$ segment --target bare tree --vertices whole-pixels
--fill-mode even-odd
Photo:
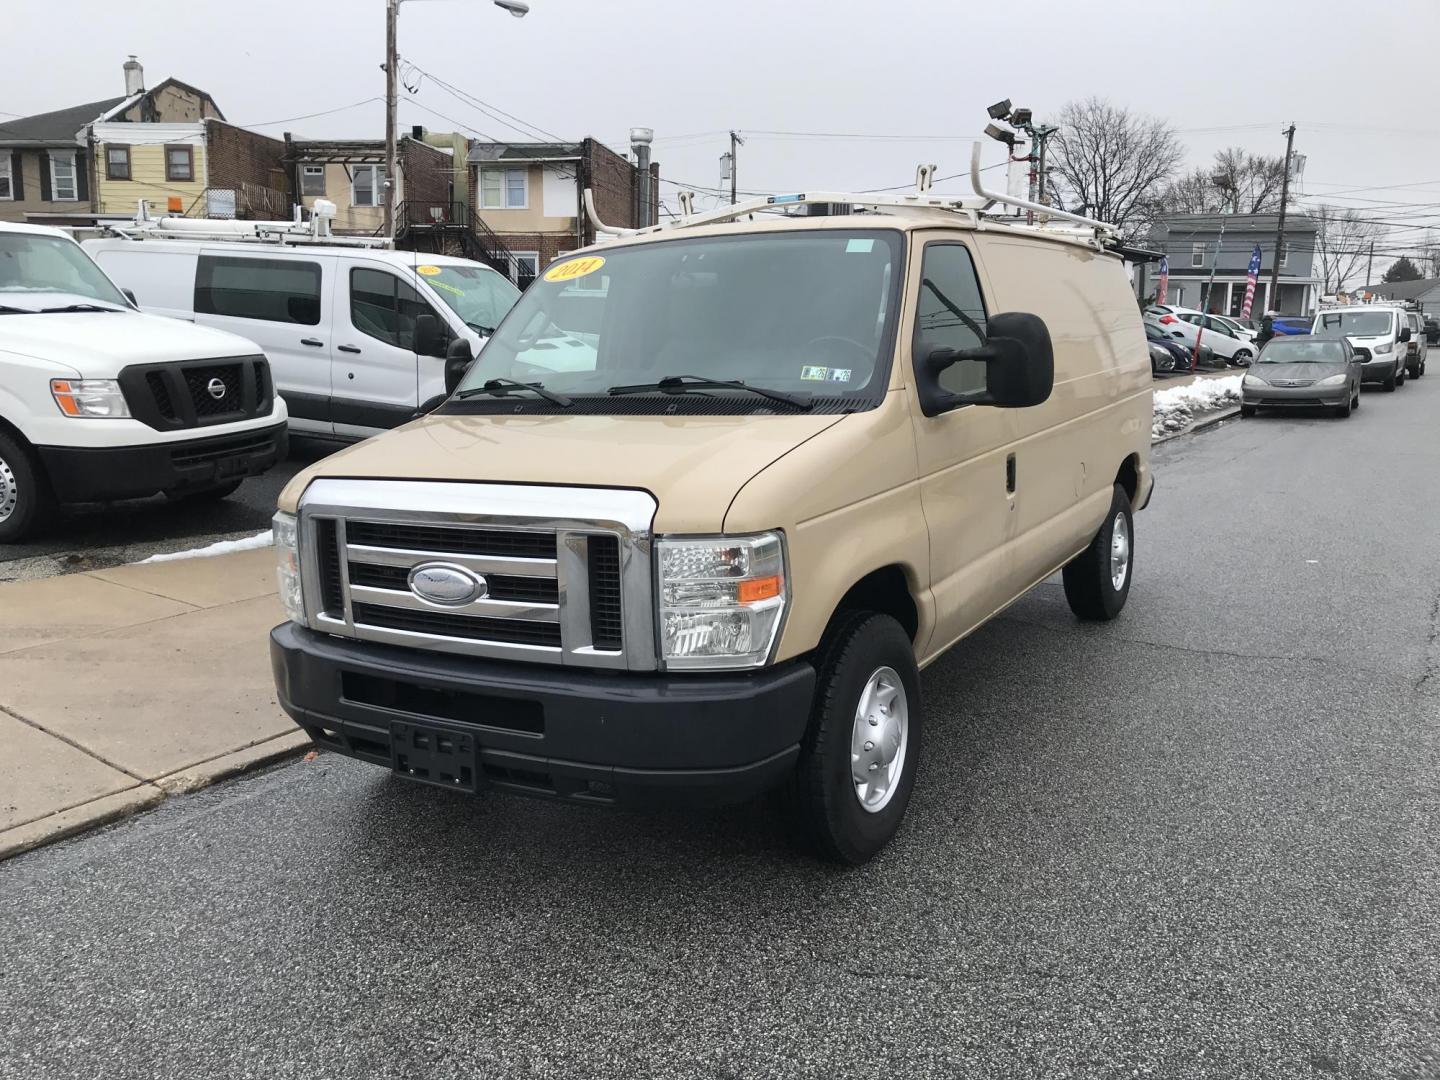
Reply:
[[[1229,148],[1215,153],[1212,166],[1194,168],[1166,187],[1160,198],[1160,206],[1169,213],[1255,213],[1278,210],[1284,168],[1282,158],[1257,156],[1238,148]]]
[[[1155,211],[1157,198],[1175,172],[1184,153],[1174,132],[1164,121],[1136,113],[1096,97],[1068,103],[1060,112],[1053,150],[1056,169],[1071,200],[1082,205],[1085,213],[1117,225],[1129,240],[1145,232]]]
[[[1323,286],[1321,292],[1332,293],[1340,291],[1357,275],[1369,256],[1370,246],[1381,231],[1380,225],[1359,215],[1354,211],[1324,204],[1307,206],[1306,211],[1316,227],[1316,254],[1321,266]]]

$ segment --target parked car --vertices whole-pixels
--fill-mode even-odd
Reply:
[[[1272,317],[1272,328],[1275,335],[1280,336],[1295,336],[1306,335],[1312,332],[1313,316],[1280,314]]]
[[[1425,334],[1422,316],[1417,312],[1410,311],[1405,313],[1406,324],[1410,331],[1410,337],[1406,345],[1406,371],[1409,376],[1417,378],[1425,374],[1426,362],[1428,355],[1428,341]]]
[[[1247,366],[1254,357],[1256,347],[1251,339],[1221,316],[1188,310],[1176,309],[1175,313],[1178,318],[1191,325],[1201,328],[1202,332],[1198,335],[1202,344],[1209,345],[1217,356],[1236,366]]]
[[[1232,336],[1254,343],[1258,336],[1259,328],[1248,324],[1252,320],[1243,320],[1233,317],[1212,313],[1211,317],[1228,329]]]
[[[1210,346],[1202,344],[1199,351],[1198,363],[1194,363],[1194,351],[1150,322],[1143,323],[1151,350],[1152,362],[1152,374],[1168,374],[1187,371],[1196,366],[1203,368],[1224,367],[1224,361],[1218,361]]]
[[[1440,320],[1433,316],[1425,316],[1423,321],[1426,340],[1429,345],[1440,344]]]
[[[1411,333],[1402,310],[1397,307],[1376,304],[1329,308],[1316,315],[1313,321],[1313,332],[1325,336],[1345,336],[1355,348],[1366,355],[1363,382],[1382,385],[1389,392],[1404,384],[1406,376],[1405,355]]]
[[[1254,416],[1259,408],[1329,408],[1340,418],[1346,418],[1359,406],[1365,354],[1357,350],[1343,337],[1296,336],[1271,338],[1242,380],[1242,416]]]
[[[1015,228],[971,217],[841,215],[798,221],[765,217],[743,202],[730,220],[697,229],[682,221],[572,254],[543,271],[498,328],[447,402],[430,415],[302,471],[281,495],[274,528],[286,621],[271,634],[279,703],[320,746],[459,792],[493,787],[593,804],[668,799],[728,803],[778,786],[797,826],[829,858],[859,864],[879,851],[900,827],[924,745],[919,669],[1060,568],[1069,606],[1081,619],[1114,619],[1129,594],[1135,512],[1150,500],[1151,378],[1122,260],[1059,230]],[[570,336],[569,291],[604,276],[599,331],[584,337],[591,362],[558,371],[547,344]]]
[[[277,388],[289,405],[291,429],[298,435],[348,441],[368,437],[422,415],[445,398],[445,363],[452,342],[463,340],[476,352],[520,295],[513,283],[492,268],[463,258],[333,244],[286,244],[240,239],[226,241],[147,236],[140,239],[109,237],[85,241],[84,246],[118,283],[132,290],[144,310],[242,334],[260,344],[271,361]],[[553,342],[556,356],[576,351],[577,342]]]
[[[269,363],[253,342],[235,335],[142,313],[71,237],[58,229],[0,222],[0,543],[17,543],[44,524],[57,504],[102,501],[165,494],[175,497],[218,499],[233,493],[245,477],[259,475],[287,454],[286,405],[274,392]]]

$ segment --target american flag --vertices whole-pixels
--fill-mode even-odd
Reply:
[[[1243,319],[1249,318],[1259,275],[1262,257],[1260,245],[1257,243],[1253,249],[1248,268],[1247,284],[1242,308],[1239,317]]]
[[[1159,263],[1159,273],[1157,293],[1155,301],[1156,304],[1164,304],[1167,296],[1169,271],[1168,258],[1162,257]]]

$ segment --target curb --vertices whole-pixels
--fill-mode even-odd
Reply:
[[[1167,434],[1157,439],[1152,439],[1152,447],[1211,428],[1226,420],[1240,415],[1240,406],[1237,405],[1218,411],[1200,419],[1180,431]]]
[[[120,792],[102,797],[0,832],[0,861],[114,822],[159,805],[170,797],[195,791],[213,784],[299,755],[314,744],[305,732],[297,730],[189,767]]]

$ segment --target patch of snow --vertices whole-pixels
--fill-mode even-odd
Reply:
[[[1194,421],[1196,414],[1215,410],[1240,402],[1243,374],[1219,378],[1202,378],[1188,385],[1154,391],[1152,438],[1159,438],[1182,430]]]
[[[219,541],[197,549],[153,555],[140,561],[139,565],[172,561],[194,558],[204,558],[272,546],[273,542],[273,531],[268,529],[252,536],[233,540]]]

